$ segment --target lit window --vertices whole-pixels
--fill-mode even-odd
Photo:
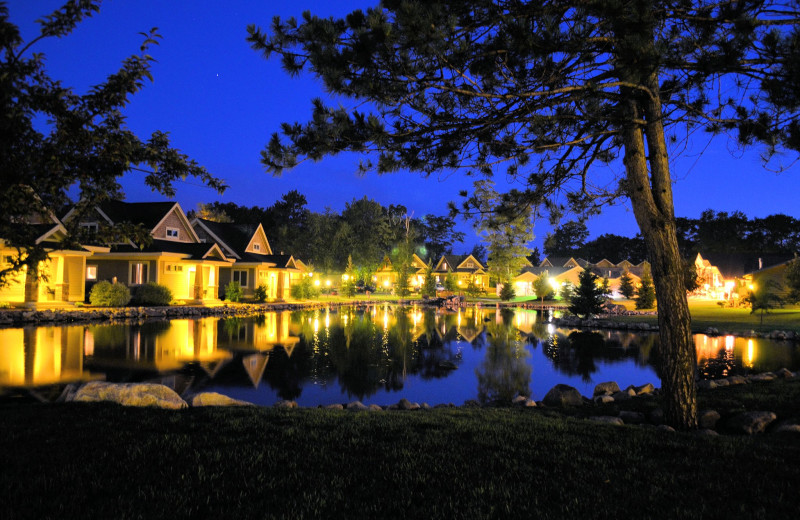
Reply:
[[[260,248],[260,244],[255,244],[254,243],[253,248],[256,251],[260,251],[261,247]]]
[[[86,268],[86,280],[97,280],[97,266],[95,265],[87,265]]]
[[[232,278],[234,282],[238,282],[242,288],[248,286],[248,270],[233,270],[232,274]]]
[[[148,263],[138,262],[134,262],[130,264],[130,284],[134,285],[143,284],[148,282]]]
[[[175,239],[179,238],[179,230],[176,228],[168,228],[170,227],[166,228],[166,237],[169,238],[175,238]]]

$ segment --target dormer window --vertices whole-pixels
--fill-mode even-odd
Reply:
[[[167,227],[166,230],[166,236],[167,238],[178,239],[179,237],[179,231],[177,228],[173,228]]]
[[[96,222],[86,222],[80,224],[80,228],[84,230],[90,234],[96,234],[98,231],[98,223]]]

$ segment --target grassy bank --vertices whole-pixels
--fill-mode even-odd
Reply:
[[[751,315],[750,309],[743,307],[734,308],[720,307],[715,301],[689,300],[689,307],[692,318],[692,327],[694,331],[702,331],[709,327],[714,327],[721,331],[739,332],[739,333],[751,331],[766,332],[777,330],[800,332],[800,306],[794,305],[788,305],[781,308],[772,309],[763,316],[763,324],[760,313]],[[614,316],[612,320],[622,322],[643,322],[657,324],[657,315],[644,315],[642,316]],[[632,302],[621,302],[631,309],[635,307]]]
[[[609,426],[535,410],[511,409],[439,409],[427,412],[360,412],[247,408],[227,409],[191,409],[179,412],[100,405],[15,405],[0,408],[1,510],[5,518],[322,518],[723,518],[793,518],[800,503],[795,483],[800,479],[800,443],[790,435],[710,438],[627,426]],[[735,403],[747,393],[747,406],[762,409],[776,400],[784,402],[782,415],[796,413],[799,383],[753,385],[700,396]]]

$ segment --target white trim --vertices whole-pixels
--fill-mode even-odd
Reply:
[[[165,213],[162,219],[150,230],[151,234],[162,224],[177,207],[179,219],[183,222],[189,233],[192,242],[199,244],[200,240],[182,209],[179,204],[180,203],[175,202],[171,209]]]

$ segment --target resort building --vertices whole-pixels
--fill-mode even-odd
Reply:
[[[461,291],[465,290],[471,282],[480,288],[480,290],[485,292],[489,286],[489,276],[484,266],[472,255],[443,255],[436,264],[433,270],[433,274],[437,283],[444,285],[446,277],[451,277],[455,278],[457,289]]]

